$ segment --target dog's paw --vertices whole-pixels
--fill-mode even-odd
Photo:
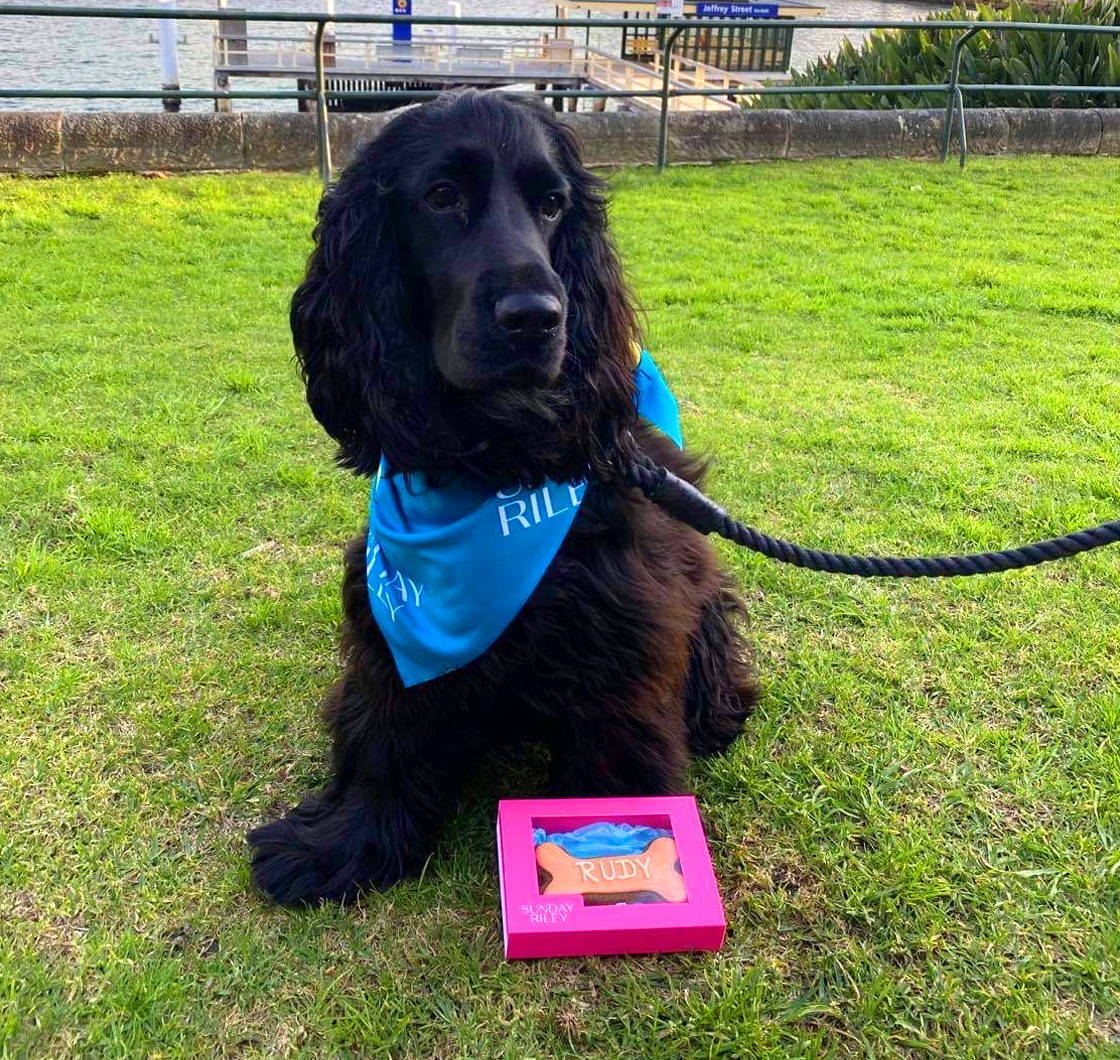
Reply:
[[[331,899],[344,901],[356,895],[358,889],[332,886],[330,857],[324,855],[298,834],[298,827],[288,817],[258,827],[248,833],[247,839],[252,849],[251,874],[254,885],[278,903],[290,906],[313,905]]]
[[[374,808],[359,802],[337,801],[311,796],[284,817],[254,829],[246,836],[252,850],[251,872],[254,885],[283,906],[315,905],[325,901],[350,902],[367,889],[385,890],[419,869],[427,849],[406,843],[404,837],[417,835],[407,829],[393,830],[384,823],[404,820],[403,814],[378,814]]]

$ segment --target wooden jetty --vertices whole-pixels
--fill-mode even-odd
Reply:
[[[730,71],[778,75],[787,73],[790,63],[794,24],[797,19],[821,16],[826,8],[822,5],[800,0],[777,0],[773,3],[744,1],[740,3],[730,2],[723,6],[764,10],[769,14],[764,25],[685,29],[674,47],[674,54],[695,60],[711,67]],[[570,18],[591,17],[623,18],[634,22],[634,27],[621,30],[620,57],[638,62],[649,62],[660,53],[666,31],[658,26],[656,0],[561,0],[557,6],[558,17]],[[697,17],[704,0],[685,0],[682,11],[685,18]]]
[[[622,30],[621,55],[592,46],[590,29],[582,42],[572,39],[564,28],[532,38],[469,35],[456,31],[419,35],[410,40],[394,40],[387,34],[350,32],[343,28],[329,35],[324,44],[328,88],[338,91],[385,91],[463,86],[507,87],[532,83],[538,90],[590,88],[620,91],[661,91],[663,75],[661,45],[663,30],[656,25],[654,3],[633,0],[579,0],[557,6],[558,17],[605,15],[635,19],[635,28]],[[670,60],[669,81],[671,89],[737,89],[758,85],[751,72],[784,73],[788,68],[793,18],[818,13],[823,9],[793,0],[769,6],[786,13],[774,18],[774,27],[731,27],[713,32],[685,30]],[[233,77],[295,79],[300,88],[314,87],[314,27],[282,34],[251,33],[249,24],[237,20],[219,22],[214,40],[215,87],[227,90]],[[671,96],[670,108],[682,112],[726,111],[738,108],[737,96]],[[408,100],[331,101],[331,110],[382,110],[405,104]],[[659,98],[637,96],[628,101],[631,106],[659,108]],[[685,3],[686,17],[695,12],[696,0]],[[579,100],[568,99],[572,110]],[[592,100],[600,108],[604,100]]]
[[[328,86],[338,90],[367,91],[473,85],[496,87],[529,83],[558,89],[587,87],[629,91],[660,90],[662,83],[661,55],[655,54],[650,63],[636,63],[578,43],[552,38],[538,41],[501,38],[420,39],[405,43],[374,37],[337,36],[327,57]],[[231,77],[295,78],[303,88],[314,84],[313,36],[251,37],[243,48],[241,39],[220,35],[214,81],[221,88],[228,87]],[[757,83],[740,74],[726,71],[677,55],[671,59],[670,82],[673,88],[739,88]],[[720,96],[673,97],[669,105],[680,111],[729,110],[737,105]],[[639,106],[660,107],[659,99],[637,96],[632,102]]]

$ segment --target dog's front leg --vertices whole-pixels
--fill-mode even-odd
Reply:
[[[322,792],[308,796],[286,816],[250,831],[253,882],[278,902],[292,906],[329,900],[348,901],[367,888],[382,890],[420,870],[433,845],[441,820],[456,796],[465,763],[469,760],[470,740],[456,726],[419,710],[401,710],[386,719],[384,699],[365,698],[352,674],[340,681],[329,697],[326,708],[334,741],[334,777]]]
[[[682,793],[686,790],[687,741],[682,710],[671,694],[647,688],[624,698],[599,699],[586,709],[573,712],[570,720],[562,725],[553,744],[549,789],[554,795],[566,797],[621,795],[652,795]]]

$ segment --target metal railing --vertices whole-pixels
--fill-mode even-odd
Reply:
[[[105,8],[32,4],[0,4],[0,16],[31,16],[49,18],[166,19],[181,21],[227,21],[313,24],[316,28],[314,41],[315,83],[314,90],[219,90],[37,89],[0,87],[0,98],[39,99],[177,99],[244,100],[255,99],[314,100],[316,113],[319,175],[325,186],[331,179],[328,100],[419,100],[439,96],[442,91],[414,89],[366,91],[328,89],[323,36],[329,23],[339,24],[486,27],[512,29],[633,29],[634,21],[620,18],[572,18],[430,15],[399,16],[364,13],[253,11],[223,9]],[[661,87],[648,89],[570,89],[546,91],[553,98],[596,99],[652,97],[660,99],[657,158],[658,171],[667,165],[669,102],[674,97],[692,96],[833,95],[908,95],[944,92],[947,98],[940,159],[947,160],[954,124],[958,123],[960,163],[963,168],[967,154],[964,99],[971,92],[1013,93],[1031,90],[1053,94],[1120,94],[1120,86],[975,84],[959,80],[963,45],[979,31],[1017,31],[1120,36],[1120,25],[1100,25],[968,20],[909,21],[901,20],[797,19],[796,29],[960,31],[953,43],[946,82],[909,85],[788,85],[705,88],[673,88],[670,76],[673,65],[673,47],[687,28],[725,29],[773,26],[772,19],[669,18],[656,20],[659,29],[666,31],[661,49]]]
[[[545,37],[529,40],[513,37],[424,36],[403,46],[383,36],[334,35],[333,50],[326,53],[327,78],[406,79],[414,84],[448,76],[464,83],[482,77],[494,84],[527,83],[582,84],[601,89],[652,89],[658,91],[662,80],[659,51],[654,53],[652,63],[638,63],[567,38]],[[220,75],[262,76],[305,75],[314,60],[314,32],[295,35],[214,36],[214,65]],[[759,83],[744,74],[721,70],[686,56],[673,56],[670,77],[675,88],[736,88]],[[736,110],[738,105],[723,96],[702,96],[681,101],[681,110]],[[643,104],[655,107],[660,100],[642,99]],[[328,102],[334,95],[328,86]]]

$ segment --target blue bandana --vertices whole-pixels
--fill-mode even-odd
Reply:
[[[562,544],[582,502],[587,483],[563,484],[548,480],[536,490],[516,486],[497,491],[475,482],[456,482],[432,489],[421,473],[387,473],[383,462],[372,484],[366,558],[367,583],[373,616],[386,639],[404,686],[414,686],[466,665],[486,651],[506,628],[527,601]],[[651,357],[643,350],[636,371],[637,405],[640,414],[682,446],[677,403]]]

